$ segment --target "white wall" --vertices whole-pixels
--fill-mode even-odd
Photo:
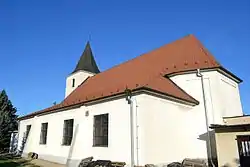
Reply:
[[[237,116],[242,115],[242,108],[240,100],[238,85],[236,82],[220,73],[216,71],[211,71],[207,72],[202,72],[204,79],[205,94],[206,98],[206,102],[208,109],[209,124],[223,124],[223,120],[222,117],[229,116]],[[199,101],[200,101],[202,106],[203,106],[201,82],[200,78],[197,77],[195,73],[191,74],[172,76],[171,79],[179,86],[188,93]],[[200,107],[201,111],[204,111],[204,107]],[[225,83],[224,80],[227,82],[229,83]]]
[[[68,161],[73,167],[77,163],[82,159],[92,155],[96,159],[111,159],[115,161],[123,161],[129,163],[130,161],[130,140],[129,111],[129,106],[125,99],[116,100],[89,106],[83,106],[79,108],[36,117],[32,119],[24,120],[20,122],[20,135],[26,130],[26,125],[32,123],[32,127],[30,132],[29,139],[27,142],[27,147],[24,152],[24,156],[29,152],[34,152],[38,153],[40,158],[64,164],[66,163],[68,158],[72,160]],[[104,114],[109,112],[109,143],[108,147],[93,147],[93,119],[94,115]],[[71,145],[72,147],[62,145],[63,125],[65,119],[74,119],[74,138]],[[45,122],[48,122],[47,145],[39,145],[41,127],[41,123]],[[89,110],[89,116],[85,117],[85,111]],[[76,133],[75,129],[78,125],[78,132]]]
[[[21,150],[22,144],[23,139],[26,134],[26,126],[28,125],[32,125],[33,123],[33,118],[29,119],[28,119],[20,121],[19,125],[18,134],[18,150]],[[32,127],[31,128],[32,130]]]
[[[242,107],[240,97],[239,91],[239,87],[237,83],[231,79],[227,77],[222,74],[219,74],[220,91],[221,103],[222,103],[221,108],[222,115],[225,117],[227,117],[239,115],[243,115]]]
[[[88,78],[87,77],[93,76],[95,74],[85,71],[82,70],[78,71],[68,76],[66,80],[66,84],[65,97],[66,97],[74,90],[84,81]],[[75,85],[73,88],[72,85],[73,79],[75,79]]]
[[[193,107],[176,103],[171,101],[148,95],[143,95],[139,97],[138,96],[137,101],[139,101],[138,110],[140,114],[141,119],[140,126],[140,134],[139,138],[141,139],[140,145],[141,145],[140,151],[142,155],[141,154],[140,164],[142,165],[150,163],[161,165],[168,163],[181,161],[185,158],[207,158],[206,139],[202,136],[206,131],[205,121],[203,113],[199,109],[199,107]]]
[[[90,106],[83,106],[79,108],[37,117],[29,120],[20,121],[20,133],[26,130],[26,125],[32,123],[32,126],[25,150],[24,155],[30,152],[35,152],[39,154],[39,158],[64,164],[70,159],[68,162],[71,166],[75,166],[84,157],[92,156],[96,159],[107,159],[115,161],[122,161],[127,163],[127,166],[130,166],[130,121],[129,106],[124,98],[119,100],[109,101],[104,103],[94,104]],[[204,114],[193,107],[173,102],[146,94],[143,94],[133,97],[134,105],[134,136],[135,146],[134,150],[135,156],[135,165],[142,165],[151,163],[158,164],[164,164],[176,161],[181,161],[185,158],[206,158],[206,140],[199,136],[205,133]],[[93,147],[93,116],[106,113],[109,113],[109,143],[108,147]],[[75,128],[78,126],[78,130],[74,132],[74,137],[71,146],[62,146],[63,124],[65,119],[73,119]],[[41,123],[48,122],[47,145],[39,145],[41,127]],[[89,111],[89,116],[85,117],[85,111]],[[138,124],[138,133],[136,133],[136,128]],[[138,135],[138,143],[136,138]]]
[[[38,153],[40,158],[64,164],[68,162],[72,166],[76,165],[82,158],[92,156],[96,159],[109,159],[115,161],[123,161],[130,165],[130,123],[129,106],[124,98],[86,106],[83,106],[79,108],[36,117],[32,119],[24,120],[20,122],[19,139],[21,138],[24,131],[26,131],[26,125],[32,124],[27,146],[24,151],[25,154],[32,151]],[[138,144],[137,146],[136,134],[134,139],[135,143],[135,162],[139,161],[139,165],[143,165],[148,163],[163,164],[175,161],[180,161],[186,158],[207,158],[207,152],[206,143],[207,145],[205,117],[200,78],[197,78],[195,74],[189,74],[175,76],[171,78],[174,82],[199,101],[199,105],[193,107],[181,104],[164,99],[144,94],[138,95],[132,99],[137,102],[137,107],[134,105],[134,119],[137,108],[138,133]],[[239,96],[238,90],[229,88],[224,89],[225,85],[220,83],[222,77],[217,71],[211,72],[204,72],[205,91],[208,108],[209,123],[222,123],[222,116],[230,111],[230,114],[238,115],[242,114],[240,100],[230,101],[236,106],[233,111],[226,106],[229,103],[224,101],[224,97]],[[94,115],[104,114],[109,113],[109,147],[93,147],[93,119]],[[65,119],[74,119],[74,137],[71,146],[62,146],[63,124]],[[43,122],[48,122],[48,136],[46,145],[39,145],[41,126]],[[85,117],[85,111],[89,111],[89,116]],[[221,93],[222,90],[228,94],[225,95]],[[135,123],[134,128],[136,132],[137,127]],[[67,85],[71,85],[70,81]]]

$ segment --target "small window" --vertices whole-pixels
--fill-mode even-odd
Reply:
[[[65,145],[71,145],[71,143],[73,135],[73,128],[74,120],[72,119],[68,119],[70,120],[64,120],[64,124],[63,135],[63,140],[62,144]]]
[[[47,142],[47,137],[48,123],[42,123],[41,126],[40,140],[40,144],[46,144]]]
[[[103,115],[98,115],[94,116],[94,127],[93,142],[93,146],[97,146],[106,147],[108,146],[108,114],[101,114]]]
[[[28,137],[31,127],[31,125],[27,125],[26,128],[26,139]]]
[[[72,87],[75,87],[75,79],[72,79]]]

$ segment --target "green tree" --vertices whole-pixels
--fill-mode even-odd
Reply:
[[[13,106],[11,101],[9,100],[5,90],[1,91],[0,92],[0,152],[9,147],[11,134],[11,131],[17,130],[18,125],[17,121],[16,108]]]

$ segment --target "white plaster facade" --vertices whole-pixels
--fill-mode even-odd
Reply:
[[[215,71],[208,71],[202,72],[204,80],[206,102],[208,109],[208,116],[210,124],[223,124],[223,117],[238,116],[243,115],[242,107],[241,104],[238,84],[237,82],[218,71],[214,70]],[[203,110],[202,90],[201,85],[201,79],[197,77],[195,73],[190,73],[192,74],[179,75],[171,77],[171,80],[175,82],[179,86],[189,94],[200,102],[200,105],[193,108],[196,110]]]
[[[73,91],[83,82],[89,77],[93,76],[94,74],[90,72],[82,70],[78,70],[80,71],[75,72],[67,77],[66,81],[66,85],[65,96],[66,97]],[[74,81],[74,85],[73,87],[73,83]]]
[[[29,152],[35,152],[39,154],[39,158],[64,164],[71,166],[75,166],[84,157],[92,156],[96,159],[107,159],[115,161],[124,161],[130,167],[130,123],[129,106],[124,98],[120,98],[86,105],[73,109],[39,116],[21,121],[19,128],[19,141],[21,141],[23,134],[26,130],[26,125],[32,125],[26,145],[24,149],[24,157]],[[144,93],[133,96],[134,105],[135,139],[135,158],[136,165],[152,164],[164,164],[176,161],[180,161],[186,158],[207,158],[206,136],[206,129],[205,118],[202,94],[201,81],[194,73],[173,76],[170,79],[201,103],[195,106],[186,105],[163,98]],[[242,110],[239,93],[238,83],[215,70],[211,71],[203,72],[205,84],[205,91],[208,109],[209,124],[223,124],[222,116],[229,116],[242,115]],[[93,147],[93,116],[104,113],[109,113],[109,136],[108,147]],[[63,125],[64,120],[74,118],[74,135],[71,146],[62,146]],[[41,123],[48,122],[47,145],[40,145],[39,143],[41,128]],[[69,85],[72,78],[68,77],[67,82]],[[89,116],[85,116],[85,111],[89,111]],[[21,143],[19,142],[19,148]]]

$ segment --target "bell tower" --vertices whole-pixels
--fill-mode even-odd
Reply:
[[[66,85],[65,98],[73,91],[84,81],[89,77],[90,77],[100,72],[95,61],[89,42],[88,41],[83,52],[78,62],[76,67],[72,73],[67,77],[66,81]]]

